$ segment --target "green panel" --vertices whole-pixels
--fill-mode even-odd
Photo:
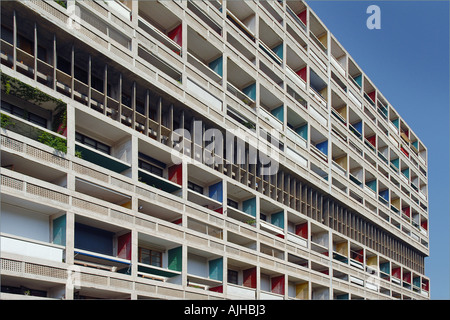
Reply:
[[[223,258],[217,258],[219,259],[211,260],[209,262],[209,278],[212,279],[222,281],[223,279]]]
[[[272,224],[281,228],[284,228],[284,211],[280,211],[282,212],[275,213],[271,215],[271,222]]]
[[[181,187],[178,186],[171,183],[170,183],[163,178],[159,178],[159,177],[147,174],[145,172],[139,171],[139,180],[144,183],[145,183],[150,186],[157,188],[166,192],[171,193],[180,189]]]
[[[150,274],[162,276],[167,277],[172,277],[177,276],[180,274],[172,272],[159,269],[151,267],[152,266],[138,266],[138,271],[140,272],[144,272]]]
[[[85,160],[98,165],[115,172],[120,173],[131,167],[128,165],[105,156],[100,153],[102,152],[96,152],[83,147],[77,144],[75,147],[76,152],[81,152],[81,158]]]
[[[63,215],[53,220],[53,243],[56,244],[65,246],[66,244],[66,215]]]
[[[168,250],[168,269],[171,270],[178,271],[182,271],[182,248],[181,246],[176,248]]]
[[[242,211],[254,217],[256,217],[256,198],[253,198],[243,201],[243,207]]]

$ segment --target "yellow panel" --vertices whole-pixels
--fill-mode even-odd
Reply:
[[[377,256],[371,256],[373,257],[368,257],[367,260],[366,264],[369,266],[376,266],[378,265],[377,260]]]
[[[348,242],[341,242],[336,244],[336,252],[345,256],[348,257]]]
[[[307,283],[302,283],[304,284],[300,284],[296,285],[296,298],[301,299],[305,299],[305,300],[309,299],[309,284]]]
[[[129,201],[123,204],[121,204],[121,206],[126,208],[131,209],[132,205],[131,201]]]

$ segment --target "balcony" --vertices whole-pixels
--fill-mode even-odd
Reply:
[[[227,261],[228,262],[227,269],[227,294],[234,299],[248,299],[252,300],[256,299],[257,275],[256,273],[257,271],[256,267],[248,263],[241,261],[236,260],[232,258],[228,258]]]
[[[182,261],[182,246],[171,241],[146,234],[140,233],[138,235],[138,276],[159,281],[181,285]]]
[[[223,292],[223,258],[212,253],[188,247],[187,258],[187,287],[218,292]]]
[[[75,264],[90,268],[101,269],[108,271],[126,274],[131,274],[131,232],[123,227],[99,222],[95,220],[81,216],[76,216],[75,220],[74,239],[74,258]]]
[[[255,42],[255,36],[256,26],[255,14],[251,7],[244,2],[231,2],[227,4],[227,18],[231,23],[233,25],[244,35],[253,42]]]
[[[139,14],[138,23],[140,28],[159,41],[177,54],[181,55],[182,41],[182,25],[181,20],[164,5],[158,2],[148,1],[150,2],[145,1],[138,4],[139,8]]]

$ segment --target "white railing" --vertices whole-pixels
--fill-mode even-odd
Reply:
[[[37,258],[49,260],[59,262],[63,262],[63,257],[64,249],[59,246],[30,239],[23,239],[2,235],[0,238],[0,252],[6,252],[20,255],[24,256]]]
[[[337,70],[338,68],[338,72],[342,74],[344,77],[345,75],[345,70],[343,66],[338,62],[334,56],[330,56],[332,57],[331,62],[336,68]]]
[[[243,286],[236,285],[228,283],[227,286],[227,295],[244,299],[249,299],[251,300],[256,299],[256,289],[252,288],[248,288]]]
[[[306,84],[304,80],[298,75],[288,66],[286,66],[286,69],[287,73],[291,80],[293,80],[295,84],[304,89],[305,91],[306,89]]]
[[[289,139],[293,140],[293,142],[302,147],[307,148],[307,141],[297,133],[291,129],[289,128],[287,128],[286,135]]]

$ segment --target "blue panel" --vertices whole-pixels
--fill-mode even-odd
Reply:
[[[223,258],[217,258],[219,259],[211,260],[209,262],[209,278],[212,279],[222,281],[223,279]]]
[[[276,118],[282,122],[284,122],[284,106],[282,105],[278,107],[272,110],[271,109],[271,114],[275,116]]]
[[[399,158],[391,160],[391,162],[398,170],[399,166]]]
[[[379,192],[379,195],[384,199],[388,201],[389,201],[389,189],[385,189],[387,190],[383,190]]]
[[[391,121],[395,126],[395,127],[399,128],[399,119],[396,119]]]
[[[109,255],[113,255],[113,237],[114,233],[100,229],[78,223],[75,223],[75,248],[80,249],[86,250],[98,253]]]
[[[409,168],[407,168],[403,170],[402,172],[409,180]]]
[[[354,124],[351,125],[360,133],[362,133],[362,121],[359,122]]]
[[[281,228],[284,228],[284,211],[280,211],[282,212],[275,213],[271,215],[271,222],[272,224]]]
[[[280,59],[283,59],[283,43],[282,43],[277,46],[273,47],[272,50]]]
[[[256,217],[256,198],[253,198],[243,201],[243,207],[242,211],[254,217]]]
[[[256,98],[256,83],[254,83],[242,89],[242,92],[247,95],[250,99],[255,100]]]
[[[386,274],[390,274],[390,263],[388,262],[384,262],[386,263],[381,263],[380,266],[380,271],[386,273]]]
[[[296,133],[300,135],[300,136],[306,140],[308,140],[308,125],[306,124],[296,129],[295,130]]]
[[[209,63],[209,67],[215,72],[221,76],[223,75],[223,59],[221,55],[220,57],[214,60]]]
[[[322,152],[326,155],[328,155],[328,141],[326,141],[328,140],[324,141],[320,143],[316,144],[316,148]]]
[[[374,191],[376,192],[377,186],[377,181],[375,180],[371,180],[373,181],[366,182],[366,185]]]
[[[357,77],[353,78],[357,84],[361,87],[362,87],[362,75],[358,75],[360,76],[355,76]]]
[[[223,201],[223,186],[222,181],[221,181],[217,183],[209,186],[209,196],[210,198],[218,201],[221,202]]]
[[[63,215],[53,220],[53,243],[56,244],[65,246],[66,244],[66,215]]]

